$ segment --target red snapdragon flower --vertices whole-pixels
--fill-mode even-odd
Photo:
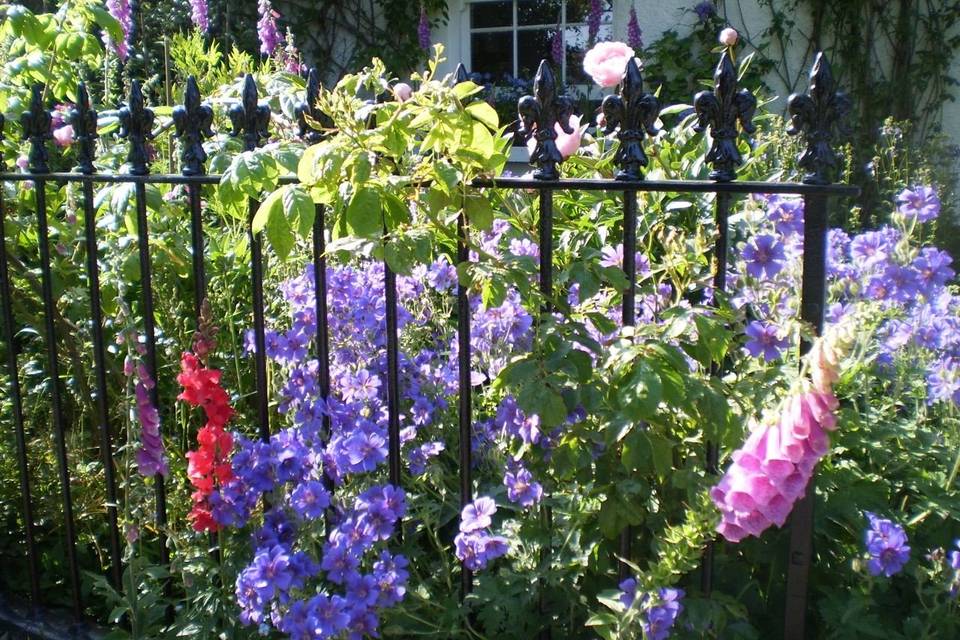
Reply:
[[[189,517],[196,531],[217,531],[219,527],[211,512],[209,498],[213,491],[233,478],[230,456],[233,445],[233,436],[224,429],[235,412],[229,403],[229,396],[221,385],[221,372],[207,367],[194,353],[184,352],[181,359],[181,372],[177,378],[183,389],[178,398],[195,407],[201,407],[204,411],[207,421],[197,434],[198,449],[187,452],[188,466],[188,477],[195,490],[192,495],[193,505]]]

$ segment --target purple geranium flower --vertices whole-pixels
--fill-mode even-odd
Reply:
[[[788,340],[780,335],[780,329],[774,325],[758,321],[753,321],[747,326],[745,333],[749,338],[744,347],[752,357],[763,357],[767,362],[778,359],[781,355],[781,350],[788,346]]]
[[[865,545],[869,556],[867,566],[869,573],[874,576],[878,576],[882,574],[887,577],[891,577],[900,571],[909,559],[910,548],[907,544],[908,540],[903,528],[891,520],[879,517],[873,513],[867,512],[868,526],[864,533]]]
[[[496,513],[497,509],[495,502],[491,497],[483,496],[478,498],[472,503],[465,506],[461,514],[460,532],[467,533],[487,528],[492,524],[492,520],[491,516]]]
[[[543,492],[542,486],[534,480],[533,476],[529,470],[522,467],[515,472],[507,471],[504,476],[504,484],[507,488],[507,493],[508,497],[512,502],[517,503],[524,507],[528,508],[540,502]]]
[[[326,508],[330,506],[330,498],[329,494],[320,482],[315,480],[309,480],[299,484],[290,495],[290,504],[292,509],[300,518],[311,520],[320,517]]]
[[[905,189],[897,196],[898,212],[908,219],[914,219],[922,224],[936,218],[940,212],[941,202],[935,190],[929,186],[916,186],[912,189]]]
[[[755,278],[771,278],[775,276],[783,269],[785,261],[784,245],[773,236],[768,234],[763,234],[753,237],[743,250],[742,254],[746,264],[746,271]]]

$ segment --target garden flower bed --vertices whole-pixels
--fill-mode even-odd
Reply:
[[[234,50],[227,61],[200,37],[180,38],[172,50],[185,78],[179,107],[150,106],[150,86],[131,80],[121,109],[96,114],[87,88],[57,55],[57,25],[99,23],[115,56],[127,59],[128,13],[68,5],[58,15],[6,8],[13,56],[38,52],[58,80],[42,87],[24,79],[0,88],[7,109],[24,115],[5,123],[2,151],[17,167],[3,176],[0,288],[8,397],[0,405],[14,437],[4,444],[2,501],[9,526],[0,550],[12,568],[1,588],[111,627],[110,637],[472,638],[949,637],[956,633],[960,576],[957,405],[960,401],[960,308],[951,256],[928,241],[946,207],[927,167],[890,171],[885,221],[871,230],[847,226],[854,189],[844,184],[846,150],[833,142],[847,103],[819,57],[808,94],[790,98],[790,129],[737,83],[737,33],[724,29],[713,87],[693,96],[657,96],[645,89],[633,48],[602,42],[585,59],[585,69],[607,92],[598,129],[560,93],[546,60],[519,106],[517,134],[531,140],[531,175],[501,176],[513,139],[466,74],[438,75],[442,45],[423,71],[400,84],[379,60],[325,89],[284,49],[270,9],[257,24],[272,56],[262,63]],[[96,37],[81,35],[82,64],[93,69],[103,61]],[[205,3],[190,3],[198,24],[206,20]]]

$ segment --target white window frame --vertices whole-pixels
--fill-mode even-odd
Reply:
[[[463,0],[461,10],[461,33],[462,51],[464,63],[470,72],[474,71],[472,63],[472,34],[477,33],[512,33],[512,74],[514,78],[518,78],[518,42],[521,33],[525,31],[539,31],[557,28],[557,24],[518,25],[518,0],[512,0],[512,20],[509,26],[472,28],[471,4],[484,4],[483,0]],[[566,32],[568,27],[587,27],[587,22],[566,23],[568,0],[560,0],[560,20],[559,27],[563,35],[565,51],[558,76],[560,83],[566,85],[567,71],[566,40]],[[590,91],[590,86],[583,84],[572,85],[582,91]],[[532,77],[524,79],[532,80]]]

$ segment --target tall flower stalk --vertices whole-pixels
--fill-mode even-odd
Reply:
[[[429,21],[426,8],[422,3],[420,9],[420,13],[418,27],[418,37],[419,45],[423,50],[428,51],[431,45],[431,33]]]
[[[207,0],[190,0],[191,12],[191,19],[195,27],[203,33],[209,32],[209,14]]]
[[[108,32],[104,31],[104,37],[107,47],[112,49],[117,55],[121,61],[126,61],[129,56],[129,39],[133,24],[132,8],[130,4],[129,0],[107,0],[106,5],[107,9],[111,16],[118,21],[122,29],[123,37],[120,42],[113,42],[110,37]]]
[[[276,20],[279,14],[274,10],[269,0],[259,0],[258,9],[259,19],[257,25],[257,32],[261,44],[260,51],[265,56],[272,56],[283,40],[277,25]]]

